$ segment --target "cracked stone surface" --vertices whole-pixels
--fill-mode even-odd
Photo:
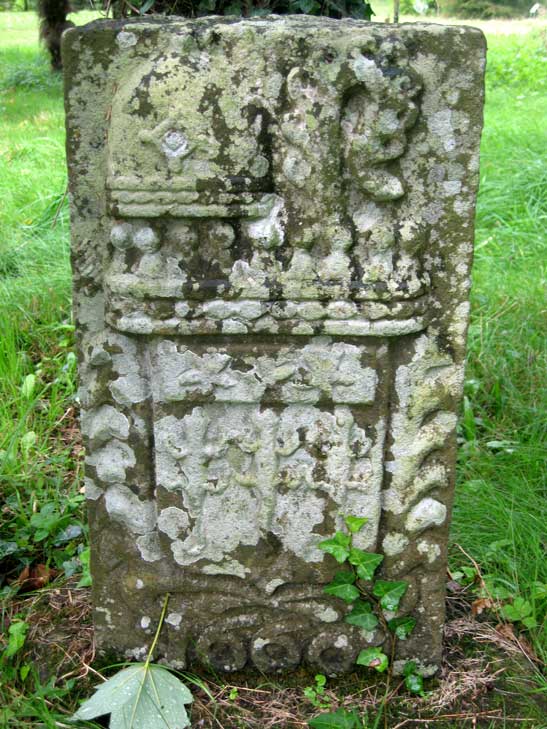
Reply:
[[[360,649],[386,641],[381,631],[365,632],[343,621],[348,606],[322,591],[339,567],[317,544],[342,526],[342,514],[369,517],[357,546],[385,554],[382,579],[405,579],[410,586],[399,610],[418,619],[413,636],[398,643],[397,660],[417,659],[424,673],[434,673],[441,656],[447,538],[454,480],[456,415],[462,392],[483,93],[485,41],[477,29],[415,24],[398,26],[297,16],[246,19],[99,21],[64,33],[64,48],[75,306],[78,338],[97,639],[100,650],[138,657],[147,651],[166,591],[172,595],[160,645],[164,660],[177,668],[206,662],[221,671],[286,671],[304,663],[331,676],[350,670]]]

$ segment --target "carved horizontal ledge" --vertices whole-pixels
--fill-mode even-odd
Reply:
[[[157,319],[141,314],[116,317],[109,313],[106,318],[108,323],[117,330],[131,334],[150,335],[215,335],[261,334],[265,333],[310,336],[322,335],[369,337],[394,337],[421,332],[427,327],[427,321],[423,315],[406,319],[383,319],[375,321],[355,319],[327,319],[303,321],[299,319],[277,320],[269,317],[254,321],[243,321],[231,318],[222,320],[205,318],[196,320],[179,319],[174,317],[167,319]]]
[[[249,176],[231,175],[226,175],[224,180],[220,181],[213,175],[199,177],[195,176],[180,176],[168,178],[164,176],[148,176],[144,179],[128,177],[109,178],[106,186],[112,199],[120,199],[126,201],[134,200],[138,201],[142,194],[157,196],[184,193],[199,195],[214,194],[219,202],[227,202],[230,198],[237,196],[242,198],[249,197],[258,197],[271,194],[272,190],[267,188],[263,180],[253,178]],[[207,188],[200,190],[198,186]]]
[[[145,187],[141,190],[114,190],[110,192],[110,200],[112,205],[118,205],[122,204],[129,205],[156,204],[187,204],[191,203],[225,205],[247,205],[255,203],[269,203],[269,208],[273,207],[271,195],[265,199],[265,193],[255,193],[249,192],[239,193],[233,192],[222,193],[206,191],[196,191],[195,186],[189,189],[160,189],[150,190]]]
[[[358,336],[398,336],[423,330],[428,323],[429,296],[422,296],[417,299],[385,302],[373,301],[360,302],[345,300],[324,301],[310,300],[290,300],[270,301],[247,299],[227,300],[215,299],[204,302],[192,300],[154,300],[138,301],[110,294],[108,310],[108,321],[118,330],[136,334],[205,334],[261,334],[266,333],[308,335],[324,334]]]
[[[113,205],[113,212],[121,218],[161,218],[165,217],[180,218],[255,218],[267,217],[271,209],[271,204],[267,202],[222,204],[206,204],[192,203],[184,204],[176,202],[162,203],[135,203],[125,204],[121,202]]]
[[[233,300],[238,293],[246,299],[268,303],[264,296],[242,293],[241,289],[258,286],[250,275],[240,283],[233,283],[231,276],[215,279],[190,279],[184,272],[178,277],[143,276],[131,273],[114,274],[107,275],[105,281],[107,289],[111,297],[126,297],[137,300],[179,299],[190,302],[203,299],[203,292],[210,291],[221,293],[231,290]],[[296,296],[304,302],[320,302],[325,299],[332,303],[341,300],[354,300],[358,303],[400,303],[409,302],[413,308],[415,303],[424,301],[427,296],[423,282],[420,290],[409,295],[407,291],[395,288],[390,290],[388,281],[379,281],[368,283],[347,279],[308,278],[300,277],[297,282],[290,272],[272,272],[269,278],[270,285],[276,283],[293,290],[297,287]],[[420,302],[416,309],[421,313]],[[292,299],[291,295],[283,301]]]

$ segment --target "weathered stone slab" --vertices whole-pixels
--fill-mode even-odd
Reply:
[[[338,566],[316,546],[341,526],[343,513],[370,518],[358,545],[384,554],[383,577],[405,579],[410,586],[400,609],[419,620],[412,637],[398,646],[398,659],[417,658],[428,672],[440,662],[447,536],[454,477],[456,415],[462,390],[483,87],[484,42],[479,30],[418,24],[396,26],[300,17],[245,20],[222,19],[101,22],[68,31],[64,40],[69,167],[72,206],[75,313],[79,335],[82,421],[87,446],[86,483],[91,529],[95,611],[98,645],[140,658],[146,652],[165,592],[172,594],[161,646],[166,660],[179,668],[200,660],[227,672],[253,665],[263,671],[288,670],[303,661],[332,675],[350,669],[359,650],[385,640],[381,632],[365,633],[343,621],[345,604],[322,593]]]

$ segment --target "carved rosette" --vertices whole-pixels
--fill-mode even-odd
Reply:
[[[386,641],[381,631],[366,633],[344,622],[348,607],[322,591],[338,567],[317,545],[341,526],[344,513],[369,517],[358,546],[385,553],[384,576],[406,579],[410,586],[400,610],[419,619],[415,637],[399,645],[399,658],[416,657],[426,673],[438,666],[443,612],[445,545],[453,484],[454,430],[462,385],[473,212],[477,175],[483,47],[478,32],[459,28],[387,26],[309,18],[245,20],[109,23],[70,30],[65,36],[69,164],[72,204],[76,319],[79,332],[82,422],[86,443],[86,483],[92,533],[95,612],[99,646],[139,657],[146,648],[165,592],[172,594],[162,639],[165,659],[177,668],[199,660],[225,672],[253,666],[263,672],[284,672],[304,662],[332,676],[350,670],[360,649]]]

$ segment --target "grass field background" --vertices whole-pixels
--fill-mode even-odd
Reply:
[[[539,660],[547,660],[546,612],[547,600],[546,520],[547,342],[547,44],[545,26],[525,22],[485,24],[489,45],[485,131],[483,139],[472,298],[472,318],[465,402],[461,419],[458,482],[452,531],[451,570],[460,582],[477,582],[475,561],[489,592],[503,604],[515,607],[503,615],[529,643]],[[32,618],[12,610],[17,589],[9,583],[28,565],[42,564],[57,571],[57,585],[67,575],[84,573],[87,555],[75,406],[75,363],[70,305],[69,241],[61,79],[50,73],[45,53],[38,47],[36,18],[30,13],[0,13],[0,404],[0,489],[4,503],[0,518],[0,558],[8,571],[0,593],[5,611],[3,621],[4,677],[0,726],[55,726],[56,713],[75,706],[74,686],[56,683],[27,666],[13,626],[19,622],[23,640]],[[545,693],[547,684],[536,666],[532,690]],[[80,24],[95,16],[81,12],[73,18]],[[526,726],[544,727],[536,714]]]

